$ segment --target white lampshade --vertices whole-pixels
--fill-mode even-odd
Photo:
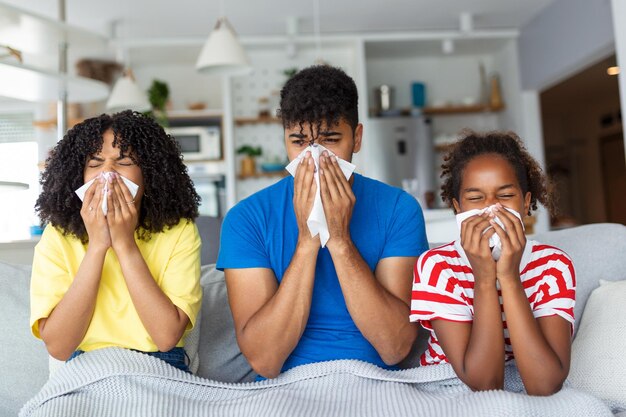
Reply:
[[[130,70],[128,70],[118,79],[113,88],[106,105],[106,109],[111,112],[116,112],[129,109],[140,112],[150,111],[151,105],[147,97],[145,92],[142,91],[136,83]]]
[[[221,17],[217,22],[215,27],[203,47],[196,64],[197,71],[207,74],[219,74],[240,75],[250,72],[251,66],[243,48],[237,39],[233,29],[226,17]]]

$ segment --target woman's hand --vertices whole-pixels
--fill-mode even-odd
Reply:
[[[496,263],[493,259],[489,243],[489,239],[495,232],[490,222],[489,214],[485,212],[479,215],[473,216],[462,222],[461,229],[461,244],[469,260],[476,282],[487,280],[495,280],[496,276]]]
[[[106,217],[101,209],[103,198],[107,197],[103,195],[103,191],[106,179],[100,175],[87,190],[84,197],[82,207],[80,213],[84,223],[89,239],[89,246],[94,248],[107,250],[111,245],[111,238],[109,228]]]
[[[313,207],[317,185],[314,178],[315,168],[314,161],[309,151],[301,161],[296,170],[294,181],[294,191],[293,204],[299,231],[298,241],[300,243],[320,247],[320,242],[319,235],[312,237],[307,225],[307,220]]]
[[[127,249],[135,244],[134,235],[138,222],[138,211],[135,205],[135,201],[125,183],[123,182],[118,174],[114,172],[110,177],[109,192],[107,196],[108,200],[108,207],[107,222],[109,227],[111,238],[111,244],[116,251]]]
[[[501,255],[499,259],[496,263],[496,275],[499,280],[512,279],[519,279],[519,269],[521,260],[526,243],[526,239],[523,227],[519,219],[501,206],[498,206],[493,209],[493,217],[497,216],[503,223],[504,229],[492,218],[490,222],[501,241],[502,247]]]

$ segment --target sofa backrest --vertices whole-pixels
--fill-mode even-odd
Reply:
[[[602,223],[579,226],[572,228],[538,234],[532,237],[534,240],[560,248],[572,258],[576,274],[576,294],[575,317],[577,324],[580,320],[590,292],[599,286],[599,280],[615,281],[626,279],[626,226],[619,224]]]
[[[195,220],[202,240],[201,255],[201,264],[204,265],[215,264],[219,250],[222,219],[221,217],[213,217],[201,215]]]

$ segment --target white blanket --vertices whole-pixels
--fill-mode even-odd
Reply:
[[[252,383],[232,384],[203,379],[180,371],[151,356],[118,348],[107,348],[81,355],[56,372],[40,392],[23,407],[19,416],[81,416],[256,416],[542,416],[579,416],[583,417],[612,416],[611,412],[600,400],[577,390],[566,388],[551,397],[533,397],[520,393],[502,391],[472,392],[457,378],[449,365],[429,366],[400,371],[388,371],[363,362],[351,360],[333,361],[297,367],[272,380]],[[507,389],[520,390],[521,386],[514,367],[507,366]]]

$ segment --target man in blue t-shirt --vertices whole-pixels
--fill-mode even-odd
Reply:
[[[413,266],[418,256],[428,248],[422,212],[416,200],[401,190],[356,174],[347,179],[342,174],[336,159],[324,151],[319,158],[319,184],[322,203],[330,237],[325,247],[321,248],[319,235],[311,236],[307,224],[317,189],[314,175],[316,170],[312,156],[307,152],[293,177],[288,177],[242,201],[229,211],[224,221],[217,267],[224,271],[239,347],[255,371],[269,379],[297,365],[336,359],[358,359],[384,367],[392,367],[407,356],[417,335],[417,327],[408,320]],[[287,82],[281,92],[280,114],[284,128],[285,144],[289,160],[293,160],[312,143],[321,145],[343,160],[350,161],[361,146],[363,127],[358,121],[358,96],[355,82],[341,70],[327,66],[313,66],[300,71]]]

